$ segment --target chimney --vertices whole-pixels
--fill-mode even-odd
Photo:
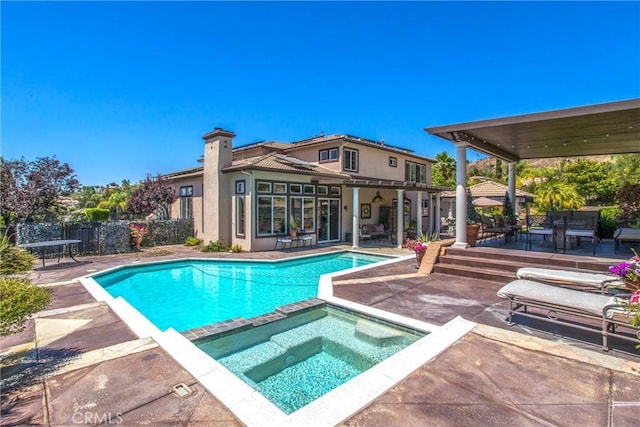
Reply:
[[[232,147],[232,141],[235,136],[233,132],[220,128],[216,128],[203,136],[205,143],[203,173],[203,237],[205,241],[221,241],[229,245],[231,238],[231,224],[230,219],[232,215],[230,199],[231,195],[229,179],[227,175],[223,173],[222,169],[231,166],[233,158]]]

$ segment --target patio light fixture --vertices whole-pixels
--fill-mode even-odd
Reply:
[[[385,201],[385,200],[381,195],[379,190],[378,190],[372,200],[371,203],[375,204],[376,203],[384,203]]]

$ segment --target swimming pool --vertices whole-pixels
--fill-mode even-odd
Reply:
[[[161,330],[171,327],[179,331],[183,331],[209,324],[240,317],[249,318],[272,312],[277,307],[315,297],[318,290],[318,281],[321,275],[367,265],[389,259],[391,257],[346,251],[276,261],[220,260],[197,260],[193,259],[123,267],[109,272],[96,274],[91,277],[114,298],[122,297]]]
[[[407,328],[335,306],[325,305],[290,316],[284,319],[232,334],[195,341],[198,347],[268,399],[287,414],[294,412],[364,372],[425,336],[425,332]]]

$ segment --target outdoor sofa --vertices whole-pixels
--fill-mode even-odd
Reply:
[[[640,329],[632,326],[629,322],[630,316],[626,313],[624,300],[617,297],[597,294],[551,285],[529,280],[518,279],[509,283],[500,289],[497,294],[501,298],[509,300],[510,304],[507,322],[511,325],[515,324],[513,318],[515,313],[520,316],[544,321],[570,328],[601,333],[602,337],[602,349],[607,352],[609,348],[609,337],[614,336],[638,344]]]

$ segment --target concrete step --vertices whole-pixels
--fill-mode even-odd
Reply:
[[[523,263],[520,261],[513,261],[509,258],[503,257],[493,257],[489,258],[479,257],[469,257],[462,255],[452,255],[448,254],[439,258],[439,264],[453,264],[466,267],[470,269],[475,269],[480,268],[497,270],[511,273],[515,278],[515,273],[519,268],[523,267]],[[539,264],[527,263],[527,266],[542,268],[547,268],[547,264]]]
[[[453,275],[462,277],[486,280],[502,284],[508,283],[516,279],[515,272],[486,268],[472,268],[466,265],[462,265],[450,263],[439,263],[434,266],[434,271],[438,273]]]

